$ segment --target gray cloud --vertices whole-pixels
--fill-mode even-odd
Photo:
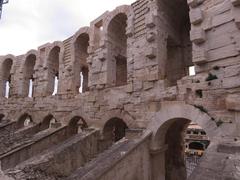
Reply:
[[[99,1],[93,0],[32,0],[24,0],[18,1],[10,0],[9,4],[4,6],[2,19],[0,22],[0,54],[2,55],[10,53],[17,55],[24,53],[45,43],[64,39],[71,35],[83,26],[89,25],[90,21],[95,19],[107,10],[111,10],[119,5],[132,3],[135,0],[103,0]]]

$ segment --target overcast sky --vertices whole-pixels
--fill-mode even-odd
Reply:
[[[3,10],[2,18],[0,21],[0,55],[11,54],[18,55],[26,53],[29,49],[35,49],[39,46],[45,43],[64,39],[74,34],[80,27],[89,26],[89,23],[107,10],[112,10],[119,5],[130,4],[135,0],[10,0],[8,4],[4,5]]]

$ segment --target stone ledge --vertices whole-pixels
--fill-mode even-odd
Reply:
[[[218,145],[217,150],[217,151],[221,153],[234,154],[239,154],[240,152],[240,144],[238,143],[226,143]]]

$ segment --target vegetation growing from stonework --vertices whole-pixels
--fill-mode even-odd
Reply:
[[[219,78],[217,76],[212,74],[213,73],[209,73],[207,79],[206,77],[206,81],[211,81]]]
[[[215,66],[214,65],[213,70],[217,70],[216,71],[220,69],[220,67],[219,66]]]

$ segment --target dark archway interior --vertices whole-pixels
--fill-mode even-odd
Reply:
[[[121,86],[126,84],[127,82],[127,61],[126,57],[121,56],[117,56],[116,59],[116,86]]]
[[[42,131],[50,128],[57,128],[61,126],[61,123],[58,122],[52,114],[48,114],[50,115],[47,115],[39,125],[41,127],[39,128],[40,130],[38,131]]]
[[[79,127],[82,131],[83,130],[88,127],[87,123],[86,122],[82,117],[77,116],[73,118],[70,120],[68,127],[69,129],[69,134],[78,134],[79,130]]]
[[[116,142],[123,138],[124,136],[125,138],[125,132],[127,128],[128,128],[126,124],[122,119],[117,118],[113,118],[111,119],[105,124],[103,132],[104,138],[112,142]]]
[[[7,83],[9,83],[9,87],[12,87],[10,86],[11,82],[11,71],[13,63],[13,60],[8,58],[9,59],[7,59],[3,62],[2,69],[2,73],[1,71],[2,75],[3,85],[2,84],[3,92],[3,96],[5,97],[9,97],[10,93],[10,88],[8,92],[6,92],[7,90]]]
[[[34,72],[34,68],[36,61],[36,55],[32,54],[30,55],[26,58],[26,60],[24,65],[23,78],[24,78],[23,81],[23,90],[24,96],[27,96],[29,93],[30,80],[34,80],[33,76]]]
[[[26,114],[22,115],[19,119],[17,123],[17,129],[20,129],[25,127],[28,126],[33,123],[32,118],[30,115]]]
[[[121,13],[117,15],[111,20],[111,21],[108,28],[108,38],[109,42],[111,45],[111,54],[114,56],[112,57],[116,63],[112,67],[116,66],[115,71],[113,74],[115,77],[114,82],[116,86],[121,86],[126,84],[127,82],[127,39],[126,32],[127,22],[127,18],[126,14]]]
[[[78,92],[81,85],[82,82],[82,92],[85,92],[89,90],[88,85],[89,74],[89,69],[87,61],[88,56],[89,56],[88,52],[89,42],[89,35],[86,33],[84,33],[80,35],[79,36],[76,40],[75,45],[74,43],[75,53],[76,65],[75,69],[77,73],[76,74],[76,84],[77,90]]]
[[[166,180],[184,180],[187,178],[187,174],[185,164],[185,158],[184,160],[185,152],[185,145],[184,141],[185,131],[190,122],[189,120],[185,119],[176,119],[171,125],[168,129],[166,134],[165,137],[165,144],[167,144],[168,148],[166,152],[165,153],[165,164]]]
[[[164,153],[161,156],[161,153],[152,157],[156,158],[153,161],[154,162],[153,173],[153,179],[158,179],[164,175],[165,180],[186,180],[193,171],[198,165],[199,161],[210,142],[210,140],[207,135],[205,131],[198,125],[194,123],[187,119],[181,118],[176,118],[167,121],[162,125],[157,134],[159,138],[160,145],[165,147]],[[157,169],[163,167],[165,167],[160,171]],[[194,132],[199,132],[195,135]],[[157,160],[155,160],[157,158],[160,158]],[[164,164],[161,163],[164,162]]]
[[[50,51],[48,59],[48,87],[47,91],[49,95],[52,95],[54,91],[55,83],[56,78],[59,79],[59,60],[60,48],[61,47],[57,46],[55,47]]]
[[[164,23],[166,27],[166,33],[168,34],[168,38],[166,39],[167,49],[167,57],[165,65],[165,77],[170,86],[176,85],[178,80],[185,76],[189,75],[189,66],[193,66],[192,59],[192,44],[190,40],[190,31],[191,27],[189,15],[189,7],[186,0],[159,0],[159,8],[164,17],[165,22]]]
[[[0,114],[0,123],[2,121],[5,116],[4,114]]]

